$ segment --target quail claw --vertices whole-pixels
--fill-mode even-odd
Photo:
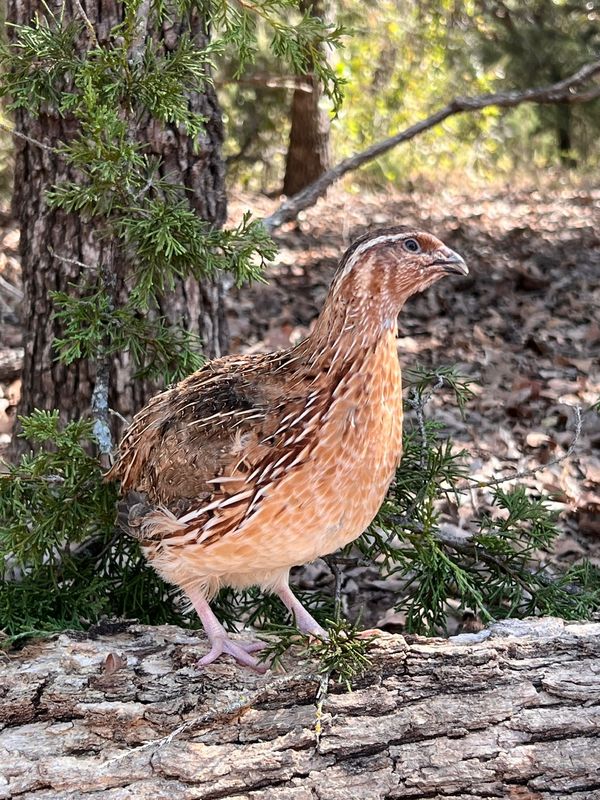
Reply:
[[[235,642],[227,637],[218,636],[211,640],[211,650],[197,662],[198,668],[202,668],[214,662],[222,655],[231,655],[237,663],[250,668],[259,673],[265,673],[269,667],[255,658],[250,654],[265,647],[265,643],[261,642]]]

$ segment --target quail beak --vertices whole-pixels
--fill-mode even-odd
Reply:
[[[465,262],[461,256],[450,248],[445,247],[440,249],[435,253],[436,259],[433,264],[440,265],[447,274],[459,274],[464,276],[468,275],[469,271]]]

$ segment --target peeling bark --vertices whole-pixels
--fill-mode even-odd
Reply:
[[[115,634],[63,634],[51,641],[33,643],[20,652],[6,657],[0,680],[0,798],[116,800],[134,799],[335,800],[346,798],[511,798],[515,800],[600,799],[600,624],[572,624],[549,618],[499,623],[489,631],[448,640],[382,635],[372,647],[372,666],[350,694],[333,684],[324,705],[323,730],[318,747],[315,734],[315,697],[319,680],[312,665],[289,657],[287,675],[248,673],[224,661],[198,672],[193,665],[207,647],[199,635],[172,626],[151,627],[132,625]]]

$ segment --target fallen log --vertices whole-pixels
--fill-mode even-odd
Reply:
[[[320,739],[317,744],[315,699],[320,681],[316,665],[287,655],[287,673],[256,675],[224,661],[197,672],[193,662],[207,650],[203,635],[170,626],[151,627],[123,624],[123,631],[61,634],[52,640],[31,643],[21,651],[4,655],[0,673],[0,798],[27,798],[31,800],[185,800],[195,798],[245,800],[324,800],[396,798],[510,798],[514,800],[598,800],[600,796],[600,624],[575,624],[549,618],[498,623],[489,630],[444,640],[382,635],[371,648],[372,666],[350,693],[332,681],[323,708]]]

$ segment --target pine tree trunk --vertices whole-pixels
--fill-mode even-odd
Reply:
[[[51,291],[73,292],[90,273],[76,261],[95,267],[109,259],[110,242],[97,236],[97,224],[84,222],[78,215],[50,209],[45,199],[46,190],[61,180],[76,177],[62,159],[51,152],[21,139],[16,139],[14,210],[21,227],[21,252],[24,292],[22,320],[26,333],[23,375],[23,397],[19,412],[26,414],[35,408],[59,409],[64,420],[88,414],[95,381],[95,365],[82,360],[66,368],[56,361],[52,340],[61,334],[60,325],[52,317]],[[223,134],[220,112],[214,90],[208,85],[205,92],[190,96],[190,106],[207,120],[198,151],[194,154],[192,140],[177,127],[161,127],[148,118],[142,121],[136,133],[138,140],[148,142],[151,152],[163,158],[162,174],[187,187],[190,205],[203,218],[220,227],[225,217],[224,169],[221,154]],[[224,285],[221,281],[198,284],[190,280],[179,284],[160,311],[201,336],[207,357],[221,354],[226,347],[227,337],[224,320]],[[114,363],[111,370],[110,407],[129,418],[156,390],[156,384],[132,379],[132,365],[126,355]],[[69,140],[76,129],[74,120],[61,117],[47,107],[39,117],[19,110],[14,121],[17,130],[50,146]],[[109,0],[81,0],[87,15],[93,24],[100,44],[107,40],[110,29],[122,20],[122,6]],[[27,25],[42,6],[41,0],[8,0],[8,20]],[[149,35],[158,35],[165,49],[172,51],[185,27],[174,14],[169,25],[159,32],[148,30]],[[193,35],[202,46],[208,39],[204,22],[196,13],[192,20]],[[77,4],[67,0],[64,10],[66,18],[77,14]],[[60,15],[63,3],[49,0],[48,5],[56,15]]]
[[[306,81],[312,88],[312,93],[298,87],[294,91],[291,110],[291,126],[283,188],[283,193],[289,196],[293,196],[321,176],[330,166],[330,154],[329,141],[330,125],[328,113],[319,106],[322,95],[320,82],[313,73],[306,75]],[[300,10],[305,11],[309,8],[314,16],[323,17],[323,4],[318,2],[310,3],[303,0]]]
[[[107,625],[89,635],[64,633],[53,641],[35,642],[6,658],[0,697],[0,798],[47,800],[349,800],[505,798],[509,800],[600,800],[598,747],[600,726],[600,624],[565,623],[554,618],[497,623],[491,630],[448,640],[383,636],[371,646],[371,666],[350,693],[333,681],[322,707],[320,742],[316,738],[318,675],[314,664],[289,654],[283,658],[287,673],[257,675],[224,659],[199,671],[193,664],[208,648],[203,636],[172,626]]]

